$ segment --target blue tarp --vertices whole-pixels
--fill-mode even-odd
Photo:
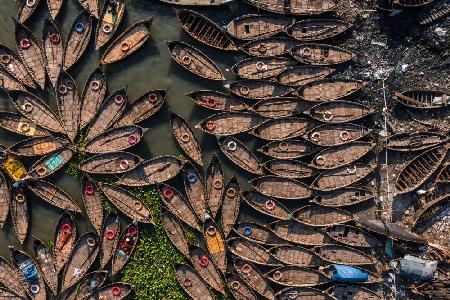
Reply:
[[[333,274],[332,279],[336,281],[345,282],[364,282],[368,281],[368,273],[361,269],[346,265],[342,265],[334,264],[332,265],[333,269]]]
[[[30,261],[26,261],[19,266],[23,274],[23,281],[29,283],[34,281],[38,279],[38,272],[35,265]]]
[[[432,280],[436,272],[437,266],[437,261],[431,261],[423,260],[419,258],[409,255],[405,255],[404,259],[400,259],[400,273],[399,271],[400,276],[407,278],[413,281],[423,281]]]

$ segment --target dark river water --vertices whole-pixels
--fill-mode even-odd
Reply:
[[[127,0],[127,8],[124,21],[118,31],[120,32],[136,21],[154,16],[152,35],[142,49],[120,62],[104,67],[108,81],[108,90],[111,92],[127,85],[129,100],[132,101],[150,89],[169,88],[167,104],[160,112],[142,125],[150,129],[145,135],[143,142],[131,151],[147,159],[166,154],[178,156],[180,152],[169,130],[169,107],[189,121],[193,127],[211,113],[193,105],[194,104],[184,93],[199,89],[213,89],[222,90],[222,84],[202,79],[194,76],[171,60],[165,41],[176,40],[185,41],[200,49],[214,60],[223,71],[229,80],[233,79],[226,69],[243,57],[239,54],[229,54],[199,44],[182,32],[177,22],[173,9],[154,0]],[[40,199],[30,198],[30,219],[29,234],[24,246],[31,251],[32,235],[47,241],[53,239],[53,230],[61,211],[47,204]],[[12,0],[2,0],[0,10],[0,42],[15,50],[12,17],[17,15],[18,4]],[[93,37],[85,54],[70,72],[75,79],[80,93],[88,76],[97,65],[102,53],[94,50]],[[68,35],[71,25],[81,10],[76,0],[66,0],[56,22],[64,38]],[[81,194],[79,181],[61,171],[48,179],[68,193],[82,206]],[[201,11],[223,26],[239,13],[239,15],[245,13],[247,9],[233,5]],[[0,255],[9,256],[8,245],[19,245],[14,233],[11,218],[9,218],[4,229],[0,231]],[[33,16],[25,24],[33,30],[37,38],[41,38],[43,21],[48,15],[45,0],[41,0],[39,7]],[[204,152],[205,169],[212,154],[218,151],[217,140],[212,136],[207,136],[196,130]],[[224,165],[226,176],[238,175],[243,186],[248,187],[249,176],[233,166],[222,154],[220,158]],[[20,140],[19,136],[0,129],[0,144],[8,146]],[[0,90],[0,111],[16,111],[4,92]],[[56,110],[54,92],[51,90],[35,92]],[[78,214],[76,218],[80,233],[91,229],[87,218]],[[244,135],[240,140],[247,141],[248,146],[253,147],[253,141]],[[26,160],[29,167],[34,160]],[[47,78],[47,88],[50,83]]]

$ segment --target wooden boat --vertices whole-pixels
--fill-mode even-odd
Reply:
[[[318,124],[309,120],[303,118],[291,117],[286,117],[288,118],[283,118],[268,120],[262,123],[257,127],[250,132],[253,135],[261,139],[269,141],[284,140],[291,138],[296,138],[301,136],[312,129]]]
[[[334,0],[328,0],[316,1],[306,0],[291,2],[286,2],[278,0],[274,2],[267,0],[245,0],[250,4],[260,9],[272,12],[281,14],[302,15],[315,15],[324,13],[332,11],[337,9],[341,2]]]
[[[32,76],[33,80],[37,82],[42,89],[46,88],[45,87],[46,74],[42,51],[37,39],[31,31],[21,23],[14,19],[15,25],[15,40],[19,55],[25,67],[30,75]]]
[[[214,22],[205,16],[195,11],[187,9],[176,9],[175,11],[179,22],[182,29],[193,38],[204,44],[217,49],[229,51],[238,51],[237,47],[232,39]]]
[[[221,71],[213,61],[199,50],[185,43],[180,42],[176,41],[166,42],[173,59],[187,70],[200,77],[207,79],[220,81],[225,80],[225,78]]]
[[[296,180],[288,178],[282,178],[274,176],[269,175],[256,178],[250,181],[250,183],[257,191],[266,196],[271,197],[280,198],[288,200],[296,200],[311,197],[314,193],[312,189],[305,184]]]
[[[72,142],[74,142],[79,130],[80,117],[81,103],[80,98],[75,82],[71,76],[66,72],[61,69],[55,88],[59,114],[62,118],[62,122],[68,137]]]
[[[413,8],[425,6],[433,2],[433,0],[394,0],[393,3],[401,7],[408,8]]]
[[[206,210],[206,195],[205,186],[203,182],[202,177],[199,172],[194,166],[191,162],[187,161],[183,166],[183,178],[184,186],[188,201],[194,212],[199,220],[203,223],[205,218]]]
[[[314,167],[318,169],[326,170],[333,169],[347,165],[353,163],[361,158],[370,152],[374,148],[375,144],[367,142],[356,141],[346,144],[339,145],[325,149],[318,153],[311,162]]]
[[[372,191],[366,189],[353,187],[345,187],[337,190],[325,193],[321,193],[317,196],[310,202],[324,206],[333,207],[337,207],[353,205],[375,199],[375,193]]]
[[[278,201],[254,191],[245,191],[242,198],[246,201],[248,205],[261,213],[277,219],[284,220],[288,220],[292,218],[292,213],[283,205]]]
[[[123,18],[125,11],[126,5],[124,0],[119,0],[112,2],[107,0],[104,4],[103,9],[99,18],[96,32],[95,49],[97,50],[104,46],[112,37],[118,28]]]
[[[125,109],[127,101],[127,87],[118,90],[111,94],[100,106],[96,115],[91,121],[86,133],[86,140],[89,141],[103,133],[113,125],[120,117]]]
[[[35,254],[37,265],[38,265],[43,278],[45,282],[50,289],[53,295],[57,294],[58,277],[58,273],[55,266],[55,260],[50,250],[46,244],[42,241],[36,238],[35,237],[33,244],[34,256]]]
[[[302,86],[298,91],[299,96],[304,100],[315,102],[319,102],[335,100],[348,96],[356,92],[362,88],[366,85],[366,83],[358,80],[346,79],[334,79],[326,78],[316,81],[310,82]],[[352,102],[354,107],[357,103]],[[329,106],[333,106],[330,103]],[[335,112],[337,108],[334,108]]]
[[[415,285],[410,286],[410,291],[415,295],[426,297],[429,299],[447,299],[450,292],[448,285],[448,283],[444,281],[431,281],[433,282],[424,283],[417,285],[419,286],[413,286]]]
[[[99,3],[97,0],[78,0],[78,1],[83,8],[91,15],[97,19],[99,18],[99,14],[100,10]]]
[[[250,41],[239,47],[240,50],[251,56],[263,57],[267,57],[280,56],[289,53],[290,49],[294,47],[298,43],[294,40],[289,38],[283,37],[267,37]]]
[[[369,230],[396,240],[400,240],[405,241],[412,242],[420,244],[428,244],[428,240],[423,237],[411,232],[408,228],[398,225],[392,223],[388,223],[381,220],[372,219],[372,220],[360,218],[356,220],[358,224]]]
[[[356,183],[360,181],[366,177],[374,171],[377,165],[355,163],[333,169],[325,171],[315,179],[311,186],[313,188],[320,191],[332,191],[340,189]]]
[[[73,248],[76,241],[77,230],[76,225],[71,214],[66,212],[61,215],[57,224],[55,228],[54,243],[53,254],[54,252],[56,269],[58,272],[63,268],[67,261]]]
[[[51,134],[47,130],[33,122],[23,117],[19,114],[7,112],[0,112],[0,127],[11,132],[22,135],[30,137],[37,137],[48,136]]]
[[[201,228],[199,222],[195,214],[185,198],[181,193],[174,188],[170,186],[162,183],[159,187],[159,191],[161,195],[161,199],[167,208],[174,214],[183,222],[193,228],[201,232]]]
[[[100,193],[96,184],[88,175],[84,174],[81,180],[82,196],[83,201],[85,210],[91,224],[98,234],[100,235],[102,228],[103,221],[104,217],[103,210],[102,199]]]
[[[429,24],[450,14],[450,7],[447,2],[443,2],[439,7],[432,11],[422,15],[419,22],[421,25],[425,25]]]
[[[45,19],[43,27],[42,36],[43,56],[47,73],[54,88],[56,86],[57,80],[60,72],[63,66],[64,52],[64,48],[62,38],[60,34],[59,30],[55,23],[50,19]]]
[[[334,225],[323,229],[323,233],[324,232],[335,241],[336,241],[351,247],[372,248],[376,248],[382,245],[376,238],[367,232],[359,228],[347,225]]]
[[[302,162],[296,160],[284,159],[271,159],[273,160],[266,161],[263,165],[264,168],[271,173],[281,177],[296,179],[308,178],[309,177],[314,176],[318,173],[315,168]]]
[[[409,133],[400,133],[392,135],[388,138],[386,144],[386,148],[393,151],[408,152],[418,151],[422,151],[438,145],[446,141],[447,139],[446,137],[437,133],[431,132],[413,132]]]
[[[30,93],[26,92],[14,91],[10,91],[8,94],[10,98],[14,105],[23,116],[32,121],[43,128],[53,132],[66,133],[60,122],[48,105],[42,100]]]
[[[134,154],[127,152],[121,151],[116,152],[106,153],[96,155],[88,158],[79,165],[79,169],[84,172],[96,174],[121,174],[132,170],[138,166],[141,162],[142,158]]]
[[[227,268],[227,259],[225,247],[225,240],[222,233],[220,228],[211,217],[207,214],[205,214],[205,220],[203,226],[203,235],[205,242],[206,247],[214,262],[219,270],[225,275]]]
[[[167,90],[160,89],[156,90],[152,90],[146,93],[134,101],[133,102],[130,107],[125,110],[120,118],[115,125],[115,127],[127,125],[131,125],[136,124],[145,120],[149,118],[159,111],[163,105],[164,105],[167,93]]]
[[[253,174],[259,175],[263,175],[263,169],[257,157],[241,142],[237,139],[233,137],[223,137],[218,139],[219,146],[223,154],[235,164],[241,168]]]
[[[220,111],[244,111],[249,109],[249,106],[240,100],[221,92],[209,90],[199,90],[185,94],[192,99],[196,104],[200,106],[211,110]]]
[[[22,188],[16,189],[11,190],[10,204],[10,211],[16,236],[22,245],[28,233],[29,219],[28,204],[28,200],[26,197]]]
[[[170,121],[171,129],[177,143],[187,155],[195,162],[199,165],[203,167],[203,162],[201,148],[198,140],[194,132],[187,121],[178,114],[172,111],[171,110],[170,117]]]
[[[260,148],[257,151],[271,157],[279,159],[295,159],[310,155],[316,152],[321,148],[308,142],[303,140],[288,140],[286,141],[277,141],[271,142]]]
[[[321,206],[313,205],[307,205],[295,211],[294,214],[295,219],[300,222],[312,226],[316,226],[321,227],[326,226],[330,226],[338,224],[346,223],[353,220],[353,214],[344,210],[336,208],[330,207]]]
[[[9,206],[10,192],[8,182],[7,182],[5,177],[1,171],[0,174],[0,228],[1,230],[4,226],[9,213]]]
[[[103,153],[107,153],[121,151],[131,147],[140,142],[140,141],[147,129],[136,125],[129,125],[127,126],[112,128],[107,130],[102,134],[96,137],[85,145],[84,150],[86,152],[94,154]]]
[[[22,300],[26,300],[27,298],[16,293],[8,289],[4,288],[0,288],[0,298],[3,299],[13,299]]]
[[[235,233],[242,237],[263,245],[274,246],[285,245],[286,243],[284,240],[278,237],[266,226],[251,222],[239,222],[234,230]]]
[[[74,285],[81,280],[81,279],[88,271],[95,260],[99,251],[99,242],[97,237],[95,233],[91,232],[88,232],[83,235],[79,239],[74,247],[65,267],[62,283],[61,292],[63,292]]]
[[[172,243],[184,256],[188,256],[188,241],[184,229],[180,220],[177,216],[170,211],[165,209],[161,209],[161,223],[165,231],[167,236]]]
[[[293,88],[283,85],[275,81],[261,79],[255,80],[244,79],[227,84],[223,86],[236,96],[252,100],[261,100],[269,98],[282,97],[287,95],[293,92],[294,90]]]
[[[283,289],[276,293],[275,295],[276,299],[289,299],[293,297],[298,297],[298,299],[322,300],[333,300],[335,299],[319,290],[314,288],[308,287],[289,287],[284,289]]]
[[[267,15],[247,14],[234,19],[225,27],[226,32],[233,37],[242,40],[252,40],[270,36],[276,34],[280,32],[285,32],[288,26],[292,24],[294,20],[290,18],[282,16],[271,15]]]
[[[352,266],[352,267],[368,274],[368,278],[367,281],[361,282],[358,283],[372,284],[379,283],[383,282],[383,278],[379,276],[379,275],[369,271],[367,269],[355,266]],[[323,268],[321,271],[329,277],[335,276],[334,275],[334,267],[333,265]],[[333,281],[338,281],[339,283],[339,280],[335,280]]]
[[[195,126],[195,128],[203,130],[204,132],[218,136],[225,136],[234,135],[240,133],[246,132],[254,128],[260,124],[263,120],[261,117],[255,114],[246,112],[222,112],[210,116],[202,121],[202,122]]]
[[[373,130],[362,126],[349,123],[344,123],[340,124],[327,124],[321,125],[313,129],[302,137],[306,139],[319,146],[329,147],[334,146],[342,145],[360,139],[369,134]]]
[[[371,257],[370,257],[363,252],[350,247],[340,245],[336,244],[328,244],[313,248],[313,251],[318,255],[324,260],[331,263],[341,264],[348,265],[373,265],[376,261]]]
[[[330,239],[325,233],[318,228],[298,222],[294,220],[283,220],[274,222],[269,225],[270,229],[274,232],[274,234],[286,241],[296,244],[311,246],[318,246],[323,245],[328,243]]]
[[[351,24],[341,20],[337,19],[307,19],[296,22],[287,29],[287,34],[299,41],[309,42],[313,42],[328,39],[336,36],[348,30],[351,26]]]
[[[93,21],[91,16],[88,11],[84,10],[78,16],[75,20],[71,28],[67,38],[67,42],[65,47],[64,60],[64,69],[66,71],[74,65],[79,60],[86,50],[90,40],[93,27]]]
[[[101,238],[100,265],[100,269],[105,269],[112,257],[115,252],[119,239],[121,227],[121,224],[116,213],[113,212],[108,214],[101,228],[101,234],[99,235]]]
[[[286,245],[272,248],[270,250],[271,255],[277,260],[284,264],[288,265],[304,267],[316,268],[321,266],[325,263],[317,254],[310,250],[299,246]]]
[[[19,156],[36,156],[45,155],[60,149],[64,147],[68,146],[68,141],[64,139],[51,136],[47,136],[45,137],[34,137],[23,140],[11,146],[8,150],[12,153]]]
[[[30,256],[23,251],[17,249],[13,246],[9,246],[11,253],[11,260],[12,264],[19,273],[21,278],[27,278],[27,280],[22,280],[22,281],[26,287],[27,292],[33,299],[38,300],[46,300],[46,290],[45,285],[42,274],[38,270],[38,266]],[[27,276],[24,274],[28,274],[29,270],[37,272],[31,276]]]
[[[273,270],[268,273],[268,279],[274,283],[285,286],[292,287],[309,287],[329,283],[331,280],[331,278],[327,276],[322,272],[307,268],[303,267],[293,266],[285,266]]]
[[[47,0],[47,5],[52,19],[55,20],[57,16],[58,15],[62,5],[63,5],[64,0]]]
[[[234,176],[232,176],[225,186],[225,191],[223,195],[222,205],[221,222],[223,230],[224,235],[225,239],[230,233],[236,222],[239,215],[240,205],[240,187],[238,179]]]
[[[349,51],[339,47],[325,44],[311,43],[306,44],[302,44],[292,48],[290,54],[296,59],[302,63],[306,64],[326,66],[340,64],[352,60],[357,55]]]
[[[228,289],[231,294],[234,298],[234,299],[241,300],[256,300],[258,299],[256,295],[253,291],[240,277],[236,275],[231,273],[227,273],[225,277]]]
[[[231,67],[230,71],[240,78],[249,79],[269,79],[276,76],[287,69],[293,67],[297,62],[291,59],[282,57],[252,57],[240,61]]]
[[[72,158],[73,154],[72,149],[68,148],[63,148],[55,152],[49,154],[43,157],[34,164],[29,170],[27,174],[27,178],[40,179],[44,178],[56,172],[69,162],[68,161]]]
[[[205,186],[207,197],[207,205],[212,215],[214,220],[221,206],[223,197],[224,189],[224,175],[221,163],[219,159],[214,153],[208,165],[206,173]]]
[[[215,298],[214,294],[211,292],[206,284],[195,269],[190,266],[186,264],[174,263],[174,266],[176,278],[179,283],[181,287],[188,295],[194,299],[214,300]]]
[[[379,300],[383,299],[373,291],[361,286],[346,284],[339,284],[331,287],[324,292],[329,295],[335,299],[341,299],[348,296],[346,295],[351,295],[352,299],[357,300],[361,300],[365,299],[370,300]]]
[[[28,291],[25,290],[25,287],[16,269],[2,256],[0,256],[0,282],[3,286],[17,295],[26,299]],[[7,299],[16,299],[14,298],[4,298]]]
[[[115,282],[115,283],[102,287],[93,291],[90,295],[85,298],[87,300],[94,300],[98,299],[113,300],[121,300],[126,298],[132,291],[134,287],[131,284],[123,282]]]
[[[395,10],[394,1],[392,0],[377,0],[375,4],[376,8],[381,11],[384,12],[392,12]]]
[[[16,53],[4,45],[0,44],[0,66],[10,74],[17,80],[22,83],[22,84],[31,88],[36,88],[33,78],[28,72],[25,66],[19,57],[15,54]]]
[[[35,195],[50,204],[61,209],[76,212],[81,212],[81,210],[71,197],[58,187],[54,185],[49,182],[37,179],[29,180],[26,184],[28,189]]]
[[[202,248],[198,246],[190,245],[188,258],[198,273],[207,284],[215,290],[223,294],[225,293],[225,289],[223,280],[220,272],[213,262],[211,258],[206,251]]]
[[[411,108],[431,109],[445,107],[448,103],[450,99],[450,96],[441,91],[429,90],[407,90],[409,91],[397,92],[395,93],[393,98],[401,104]]]
[[[107,278],[108,274],[108,271],[93,271],[93,272],[86,274],[80,281],[76,287],[76,289],[72,289],[65,298],[65,300],[70,300],[83,299],[92,293],[100,287],[101,287]]]
[[[138,239],[139,235],[139,230],[137,222],[134,221],[126,227],[121,234],[119,238],[117,246],[114,250],[114,255],[112,260],[111,275],[117,274],[125,265],[128,261],[132,254],[137,244]]]
[[[255,291],[266,299],[274,299],[274,293],[267,278],[256,266],[249,262],[244,261],[239,259],[234,259],[234,269],[239,277]]]
[[[406,164],[397,175],[395,185],[397,194],[407,193],[415,190],[421,186],[433,173],[435,173],[443,161],[447,153],[450,144],[448,143],[430,149],[418,155]]]
[[[249,261],[255,264],[271,267],[281,266],[281,264],[262,246],[249,240],[242,238],[232,238],[227,241],[227,247],[230,252],[235,256],[246,261]]]
[[[445,211],[450,207],[449,194],[444,195],[439,197],[433,200],[428,202],[424,205],[414,214],[413,219],[413,224],[412,228],[416,229],[422,226],[426,226],[428,222],[432,222],[434,218],[441,215],[441,213]]]
[[[114,40],[104,53],[100,63],[104,64],[108,64],[116,62],[123,59],[136,51],[143,46],[150,36],[151,26],[152,26],[153,18],[137,22],[133,24],[129,27]]]
[[[27,171],[25,167],[21,161],[17,159],[17,157],[4,147],[0,145],[0,168],[15,182],[25,178],[27,173]]]
[[[112,184],[102,183],[98,183],[99,187],[103,193],[111,203],[126,215],[132,219],[145,224],[153,223],[152,217],[149,209],[146,204],[139,199],[135,196],[126,190],[117,186]]]
[[[258,102],[252,106],[251,110],[264,117],[274,119],[290,117],[304,111],[310,107],[310,105],[302,101],[298,101],[298,99],[293,97],[281,97],[277,98],[269,98],[262,100]]]
[[[354,101],[336,100],[337,101],[326,102],[318,104],[309,109],[306,113],[314,119],[324,123],[335,123],[352,122],[366,117],[375,112],[374,109]]]
[[[293,87],[300,87],[311,82],[322,79],[334,73],[335,69],[323,66],[305,65],[301,65],[283,71],[277,76],[277,80],[282,84]]]
[[[31,0],[27,1],[21,1],[18,13],[18,19],[20,23],[25,23],[34,12],[38,6],[40,2],[40,0]]]
[[[107,86],[106,77],[101,67],[99,66],[91,73],[86,81],[83,91],[81,99],[80,123],[79,125],[80,129],[85,128],[89,124],[90,124],[98,112],[105,98],[107,90]]]
[[[172,156],[161,156],[143,162],[134,169],[124,174],[117,182],[117,184],[129,186],[145,186],[162,183],[176,176],[180,171],[182,166],[182,162],[178,159]]]
[[[26,90],[25,86],[12,75],[2,68],[0,68],[0,88],[1,88],[7,91],[11,90],[14,91],[26,91]]]

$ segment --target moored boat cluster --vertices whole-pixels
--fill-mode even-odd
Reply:
[[[202,44],[231,55],[240,51],[248,56],[227,69],[237,79],[230,82],[214,60],[189,43],[177,41],[166,42],[174,61],[195,76],[223,83],[224,90],[196,90],[186,94],[199,108],[211,114],[194,128],[179,113],[170,110],[169,124],[173,137],[184,156],[167,155],[146,159],[127,151],[140,142],[147,129],[138,125],[159,111],[165,103],[167,90],[151,90],[129,104],[126,86],[114,92],[108,92],[106,76],[100,66],[89,75],[81,92],[69,73],[85,51],[94,31],[96,50],[105,48],[100,64],[115,63],[136,51],[148,40],[153,19],[137,22],[113,39],[124,16],[126,0],[106,0],[101,10],[98,1],[78,0],[85,9],[76,19],[64,44],[55,19],[62,1],[47,0],[51,18],[44,22],[41,43],[24,24],[39,1],[29,0],[21,3],[15,33],[18,54],[0,44],[1,84],[20,114],[0,112],[0,127],[26,138],[10,147],[0,147],[0,228],[11,214],[16,237],[23,243],[29,231],[28,192],[64,211],[55,229],[53,248],[34,237],[34,257],[11,246],[11,263],[0,256],[0,297],[47,299],[52,295],[66,299],[123,299],[133,290],[132,284],[118,281],[116,276],[132,255],[139,237],[139,223],[150,224],[154,222],[150,207],[127,189],[134,187],[156,188],[163,204],[160,219],[168,238],[184,257],[186,262],[173,264],[174,275],[185,292],[194,299],[214,299],[217,293],[243,299],[384,299],[393,295],[384,285],[396,273],[419,276],[405,266],[413,261],[405,259],[394,266],[394,252],[420,255],[430,260],[444,262],[449,251],[404,227],[376,219],[360,212],[375,207],[380,196],[378,151],[416,153],[395,176],[394,189],[396,194],[433,193],[419,189],[431,181],[433,186],[450,183],[447,133],[425,132],[393,134],[380,143],[372,116],[378,111],[367,104],[360,90],[367,88],[366,83],[356,79],[342,78],[340,74],[358,55],[332,42],[351,31],[352,24],[323,14],[330,13],[340,5],[334,1],[245,1],[267,13],[238,16],[222,27],[198,11],[178,7],[174,12],[181,27],[188,35]],[[79,165],[84,210],[68,194],[47,180],[80,153],[87,156]],[[442,91],[410,90],[395,93],[394,100],[410,109],[441,109],[447,106],[449,95]],[[448,207],[448,194],[433,194],[433,198],[421,206],[414,217],[414,228],[422,226]],[[216,138],[219,151],[205,164],[205,154],[194,129]],[[445,294],[445,282],[437,280],[420,286],[411,285],[412,292],[424,295]],[[245,190],[236,175],[226,177],[223,166],[226,160],[250,176],[251,190]],[[95,230],[78,236],[72,213],[85,213]],[[31,89],[54,89],[58,106],[56,113]],[[123,231],[116,213],[104,214],[102,197],[132,221]],[[228,1],[171,0],[162,2],[181,5],[220,5]],[[24,157],[41,157],[27,170],[21,161]],[[115,183],[99,182],[98,175],[115,175]],[[187,227],[201,237],[196,244],[186,235]],[[396,5],[417,6],[428,2],[395,1]],[[259,221],[249,221],[244,216],[249,207]],[[257,140],[257,151],[245,145],[248,140]],[[176,179],[182,183],[183,189],[176,189]],[[421,266],[430,261],[418,260]]]

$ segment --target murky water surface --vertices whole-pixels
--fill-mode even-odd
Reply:
[[[195,106],[185,93],[199,89],[222,89],[221,84],[196,77],[171,60],[165,41],[176,40],[185,41],[203,51],[214,60],[231,81],[232,77],[225,69],[233,65],[243,55],[226,53],[199,44],[182,32],[177,22],[173,9],[154,0],[128,0],[125,18],[118,31],[120,32],[136,21],[154,16],[151,39],[138,52],[122,61],[104,68],[107,75],[109,93],[128,85],[129,102],[151,89],[168,88],[167,105],[156,115],[141,125],[150,129],[146,134],[143,142],[131,150],[144,158],[150,158],[167,154],[177,156],[181,153],[174,141],[169,128],[169,107],[191,122],[192,127],[210,114],[206,111]],[[53,230],[61,211],[36,198],[30,198],[30,231],[24,246],[31,251],[32,234],[46,241],[53,240]],[[12,0],[2,0],[0,10],[0,42],[15,50],[12,16],[16,16],[18,4]],[[85,54],[70,72],[76,81],[79,90],[81,91],[90,72],[95,69],[102,54],[94,50],[94,39],[92,39]],[[64,39],[68,35],[71,25],[81,10],[76,0],[66,0],[57,21]],[[49,179],[71,195],[82,206],[80,186],[76,179],[60,171]],[[243,14],[247,9],[233,5],[201,11],[223,26],[238,13]],[[18,245],[10,216],[4,229],[0,231],[0,255],[9,256],[7,245]],[[48,15],[45,1],[41,0],[39,8],[26,24],[33,30],[37,38],[41,38],[43,21]],[[217,140],[212,136],[204,135],[196,129],[204,154],[205,168],[212,154],[218,151]],[[238,174],[242,185],[248,187],[249,176],[232,165],[224,156],[220,155],[227,177]],[[18,141],[21,137],[0,129],[0,144],[8,146]],[[0,91],[0,111],[15,111],[5,92]],[[54,90],[36,92],[56,111]],[[85,216],[77,215],[76,219],[80,233],[92,229]],[[248,146],[253,147],[253,139],[242,135],[241,140],[246,141]],[[27,166],[31,166],[34,160],[26,160]],[[243,210],[250,210],[244,205]]]

